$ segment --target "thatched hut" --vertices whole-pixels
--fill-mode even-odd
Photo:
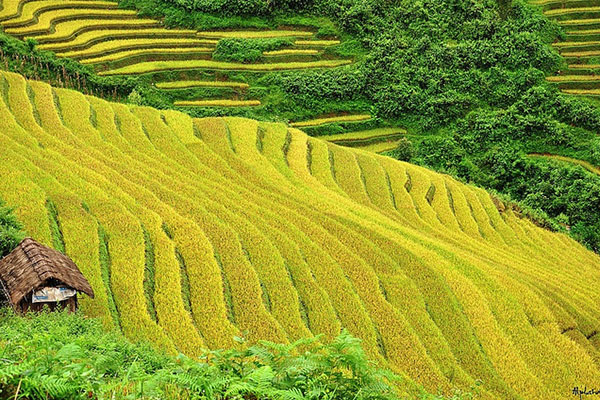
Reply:
[[[42,245],[31,238],[26,238],[8,255],[0,261],[0,302],[9,303],[16,312],[38,311],[47,305],[51,310],[67,308],[71,311],[77,310],[77,295],[79,291],[93,298],[94,294],[90,285],[71,259],[59,252]]]

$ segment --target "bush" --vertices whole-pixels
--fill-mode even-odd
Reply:
[[[389,155],[394,158],[401,161],[410,162],[414,155],[414,150],[412,142],[406,138],[402,138],[399,142],[397,148],[389,152]]]
[[[219,61],[246,62],[256,62],[262,59],[263,52],[281,49],[281,48],[291,46],[294,42],[290,39],[283,39],[279,38],[269,39],[254,39],[232,38],[220,39],[213,54],[213,58]]]
[[[139,92],[138,91],[134,89],[129,95],[127,99],[128,103],[135,105],[143,105],[143,99]]]
[[[13,213],[13,209],[6,206],[4,202],[0,199],[0,259],[11,252],[24,238],[25,234],[22,226]]]

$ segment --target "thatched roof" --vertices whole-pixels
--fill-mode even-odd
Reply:
[[[93,298],[94,294],[90,285],[71,259],[59,252],[44,246],[30,238],[26,238],[8,255],[0,261],[0,278],[8,292],[9,299],[14,306],[19,303],[22,298],[33,291],[58,281],[64,285],[86,294]]]

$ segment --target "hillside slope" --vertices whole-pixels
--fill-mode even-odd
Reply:
[[[539,229],[493,200],[487,193],[425,169],[366,152],[347,149],[315,139],[283,125],[231,118],[195,119],[180,113],[111,103],[0,72],[0,195],[12,206],[32,237],[66,251],[78,264],[96,292],[96,300],[82,302],[85,312],[121,329],[130,339],[146,339],[165,349],[195,356],[202,347],[219,348],[231,346],[235,335],[244,334],[251,340],[289,341],[312,334],[337,335],[342,327],[363,340],[368,355],[431,390],[468,389],[480,380],[482,398],[563,399],[575,387],[600,382],[600,292],[600,258],[565,236]]]

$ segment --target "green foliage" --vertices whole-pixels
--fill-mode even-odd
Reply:
[[[139,92],[138,91],[134,89],[128,96],[127,98],[127,102],[134,105],[142,105],[143,103],[143,99]]]
[[[9,253],[24,239],[25,235],[23,231],[23,227],[16,217],[13,213],[13,209],[7,207],[5,203],[0,199],[0,259]]]
[[[507,18],[508,14],[510,11],[512,4],[512,0],[497,0],[499,13],[500,17],[503,19]]]
[[[52,237],[53,244],[53,248],[63,253],[66,253],[64,240],[60,224],[58,217],[58,211],[55,204],[49,199],[46,202],[46,207],[48,215],[50,229]]]
[[[144,226],[142,226],[142,230],[144,238],[145,250],[145,258],[144,279],[143,283],[144,287],[144,293],[148,312],[155,323],[158,321],[154,299],[156,290],[155,273],[155,255],[154,246],[151,240],[151,238],[148,232]]]
[[[402,161],[409,162],[411,161],[414,155],[414,148],[412,142],[406,138],[401,138],[398,143],[398,146],[393,150],[389,152],[389,155],[394,158]]]
[[[293,40],[280,38],[258,39],[229,38],[219,40],[212,58],[218,61],[246,62],[257,62],[263,58],[263,52],[276,50],[293,45]]]
[[[102,279],[108,295],[108,305],[113,323],[120,329],[121,327],[120,319],[112,289],[111,280],[111,260],[108,245],[108,237],[105,230],[102,225],[98,224],[99,251],[99,257]]]
[[[377,368],[367,360],[359,341],[345,332],[329,343],[323,344],[316,337],[284,345],[267,342],[249,346],[239,338],[240,350],[233,349],[207,352],[199,361],[181,355],[175,358],[155,351],[145,344],[131,344],[118,334],[103,332],[99,321],[84,318],[78,314],[58,313],[29,314],[25,319],[2,309],[0,317],[0,399],[13,398],[19,387],[18,398],[37,399],[126,399],[130,398],[163,399],[282,399],[330,399],[385,400],[398,398],[390,383],[400,379],[389,372]]]

